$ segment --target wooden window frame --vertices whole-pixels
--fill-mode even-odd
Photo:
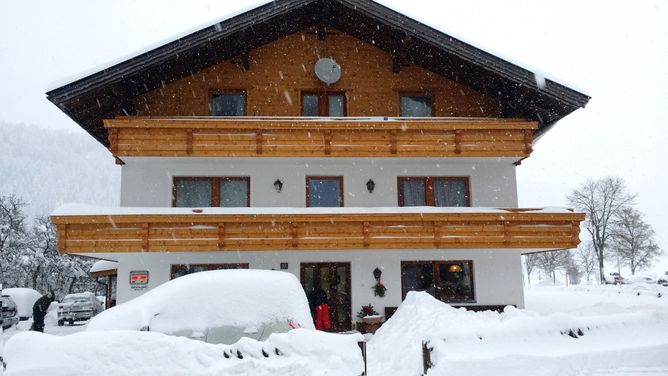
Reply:
[[[425,201],[426,206],[435,206],[435,201],[433,185],[434,181],[438,180],[455,181],[464,181],[466,188],[466,196],[467,198],[466,207],[471,207],[470,177],[464,176],[401,176],[397,177],[398,197],[398,206],[403,207],[404,205],[404,200],[403,181],[411,181],[420,180],[425,182]]]
[[[250,176],[224,176],[220,177],[200,176],[179,176],[177,177],[173,177],[172,202],[172,207],[176,207],[177,191],[177,183],[182,180],[211,181],[212,189],[211,207],[220,207],[220,186],[222,181],[245,181],[247,186],[246,205],[245,207],[250,207]]]
[[[206,267],[207,269],[206,271],[218,270],[239,269],[249,269],[249,263],[205,263],[207,264],[202,263],[198,264],[170,264],[170,280],[175,279],[174,276],[175,272],[178,267]]]
[[[398,91],[398,117],[406,117],[402,113],[401,101],[402,97],[406,96],[415,97],[430,97],[431,101],[431,117],[436,117],[435,104],[435,96],[432,92],[428,91]]]
[[[329,95],[339,95],[343,97],[343,117],[347,116],[347,97],[345,91],[329,91],[307,90],[302,90],[300,97],[300,116],[304,116],[304,96],[309,95],[314,95],[318,97],[318,117],[332,117],[328,115],[329,110]]]
[[[400,274],[401,286],[402,302],[405,298],[407,293],[404,288],[404,282],[403,273],[404,265],[419,264],[431,264],[433,270],[434,286],[436,286],[438,277],[437,268],[438,265],[444,263],[465,263],[469,264],[469,270],[472,272],[470,277],[472,286],[472,299],[460,299],[445,301],[447,303],[476,303],[476,284],[474,266],[475,266],[473,260],[412,260],[410,261],[401,261],[400,266]],[[435,295],[434,298],[439,299]]]
[[[219,95],[242,95],[244,98],[244,107],[242,116],[248,116],[248,100],[247,91],[244,89],[210,89],[208,97],[209,113],[213,117],[213,100],[214,96]]]
[[[338,180],[340,185],[339,191],[340,207],[344,207],[344,185],[343,176],[321,176],[313,175],[311,176],[306,176],[305,184],[306,190],[306,207],[310,207],[310,182],[312,179],[319,180]]]

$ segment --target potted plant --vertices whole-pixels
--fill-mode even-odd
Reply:
[[[382,317],[379,313],[375,311],[374,307],[370,304],[364,305],[358,313],[357,317],[367,324],[377,324],[381,322]]]

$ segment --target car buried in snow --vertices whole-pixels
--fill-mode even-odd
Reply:
[[[195,339],[208,343],[233,344],[243,337],[264,341],[273,333],[284,333],[297,328],[314,329],[306,294],[295,276],[287,272],[260,270],[214,270],[184,275],[161,285],[127,302],[108,309],[90,321],[86,331],[109,330],[131,330],[156,332]]]
[[[13,300],[10,296],[6,295],[1,295],[2,306],[2,310],[1,314],[2,326],[3,329],[7,329],[11,327],[19,322],[18,312],[17,307]]]
[[[89,292],[83,292],[85,293],[70,294],[65,296],[63,300],[58,305],[57,315],[58,317],[58,326],[63,326],[66,322],[73,326],[74,322],[89,320],[104,310],[102,303],[97,299],[93,293]]]

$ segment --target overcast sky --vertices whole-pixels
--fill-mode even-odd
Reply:
[[[638,205],[655,229],[662,247],[668,251],[668,174],[664,165],[668,159],[662,151],[668,147],[668,1],[655,0],[601,1],[564,0],[554,1],[487,0],[382,0],[381,3],[443,31],[592,96],[589,105],[565,118],[535,145],[533,155],[518,168],[520,207],[565,206],[565,195],[588,178],[616,175],[626,179],[630,191],[638,193]],[[44,94],[49,84],[91,69],[187,31],[265,2],[261,1],[183,0],[131,0],[29,1],[0,2],[0,120],[30,123],[41,126],[80,131],[77,125],[46,100]],[[656,270],[668,270],[667,256]]]

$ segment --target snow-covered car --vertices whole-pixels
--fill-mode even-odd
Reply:
[[[14,288],[6,288],[2,290],[2,295],[10,296],[16,305],[18,317],[20,321],[28,320],[32,315],[34,303],[43,295],[32,288],[26,288],[16,287]]]
[[[108,309],[91,320],[87,327],[87,331],[106,330],[132,330],[157,332],[196,339],[209,343],[233,344],[243,337],[264,341],[273,333],[284,333],[296,328],[314,329],[306,294],[295,276],[287,272],[260,270],[218,270],[191,274],[177,278],[161,285],[132,300]]]
[[[104,310],[103,306],[101,302],[97,299],[93,293],[89,292],[83,292],[85,293],[70,294],[65,296],[58,306],[57,317],[58,315],[58,325],[62,326],[66,323],[72,325],[77,321],[84,321],[92,318]]]
[[[605,281],[606,284],[613,284],[617,285],[626,283],[626,279],[621,276],[619,272],[613,272],[608,275],[610,276],[606,276]]]
[[[13,300],[10,296],[6,295],[1,295],[2,307],[2,314],[1,312],[2,328],[7,329],[14,325],[18,323],[19,320],[17,307]]]
[[[660,278],[657,280],[657,284],[664,286],[668,286],[668,278]]]

